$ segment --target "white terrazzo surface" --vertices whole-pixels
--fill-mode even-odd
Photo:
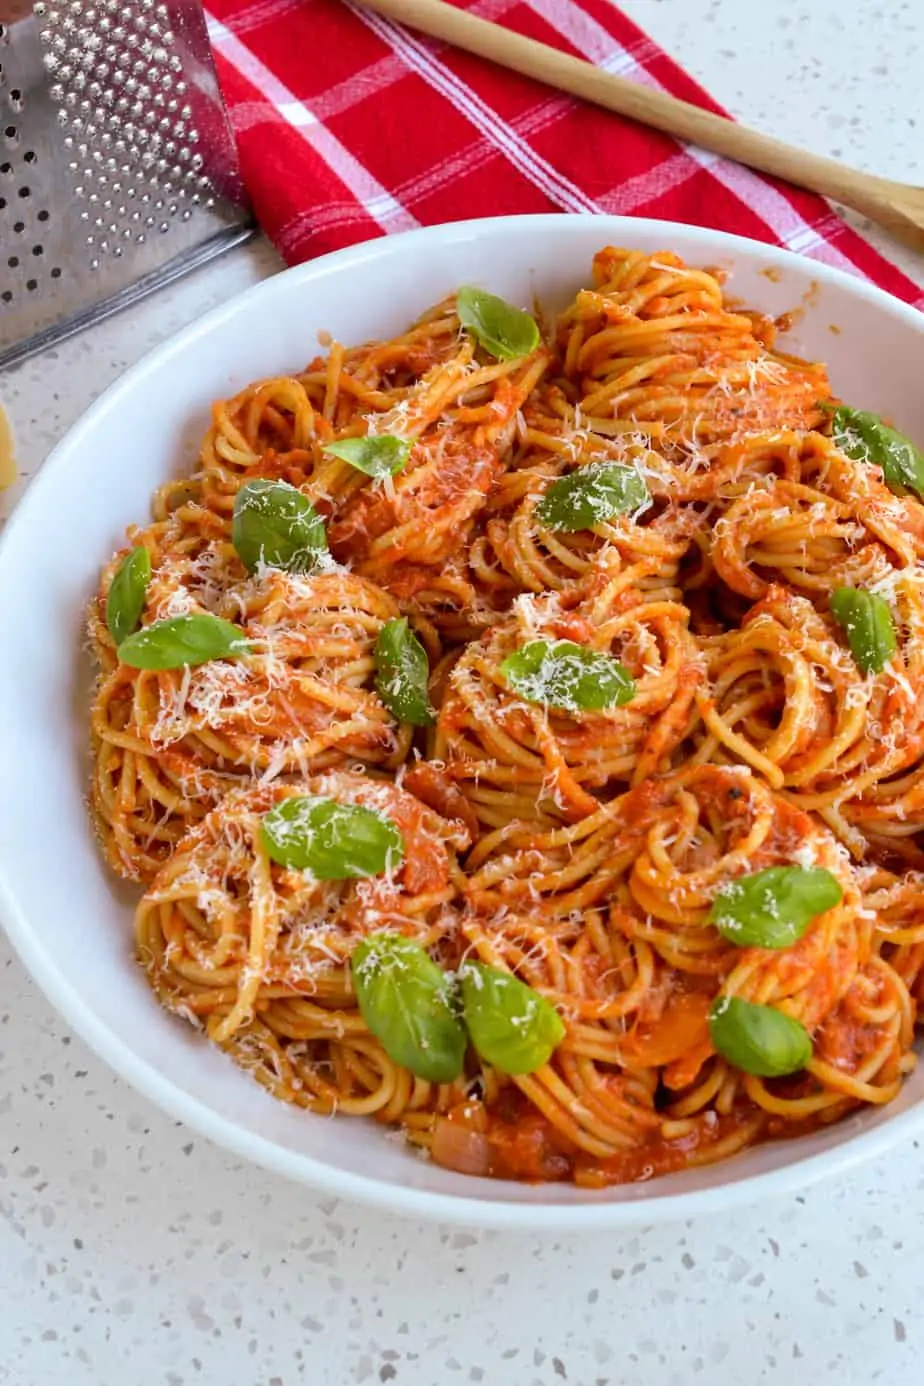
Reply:
[[[198,1382],[237,1386],[336,1386],[365,1381],[421,1386],[480,1381],[508,1386],[618,1386],[779,1385],[785,1382],[901,1386],[924,1381],[924,1154],[907,1142],[890,1159],[795,1198],[766,1203],[718,1222],[661,1226],[631,1235],[552,1239],[415,1226],[328,1201],[234,1160],[173,1123],[115,1078],[62,1025],[0,940],[0,1381],[20,1386],[190,1386]],[[847,0],[624,0],[624,6],[740,116],[773,133],[889,175],[923,182],[921,80],[924,73],[924,0],[893,4]],[[0,380],[0,394],[17,428],[23,472],[32,474],[51,445],[103,387],[156,342],[276,265],[273,252],[259,246],[239,253],[133,312]],[[924,284],[924,260],[875,239]]]

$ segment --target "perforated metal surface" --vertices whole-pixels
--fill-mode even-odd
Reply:
[[[95,0],[58,0],[36,4],[32,13],[12,10],[19,0],[0,0],[0,367],[8,365],[140,297],[251,235],[233,142],[214,74],[201,6],[197,0]]]

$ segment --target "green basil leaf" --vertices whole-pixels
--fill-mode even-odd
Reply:
[[[461,325],[472,333],[484,349],[500,360],[511,360],[530,355],[539,344],[540,336],[538,326],[530,315],[496,296],[471,286],[464,286],[457,291],[456,308]]]
[[[328,552],[324,522],[311,502],[296,488],[284,482],[256,478],[241,487],[235,499],[232,523],[232,543],[248,572],[255,572],[260,564],[294,573],[309,573]]]
[[[887,425],[875,414],[840,405],[833,414],[832,437],[837,447],[852,459],[881,466],[886,484],[899,493],[909,488],[924,499],[924,453],[903,434]]]
[[[391,619],[381,628],[375,647],[376,689],[383,703],[399,721],[416,726],[431,726],[435,719],[428,699],[429,663],[425,648],[410,627],[407,617]]]
[[[795,865],[770,868],[738,878],[723,889],[714,899],[708,918],[726,939],[739,947],[783,948],[797,941],[817,916],[835,907],[843,897],[842,887],[832,873],[823,868],[802,868]]]
[[[322,451],[346,461],[357,470],[375,478],[395,475],[405,467],[413,445],[412,441],[393,435],[383,434],[349,438],[322,445]]]
[[[835,590],[830,599],[831,612],[846,634],[853,658],[859,669],[866,674],[880,672],[897,649],[897,639],[889,606],[883,598],[862,588],[839,587]]]
[[[709,1015],[710,1036],[715,1049],[733,1066],[755,1076],[768,1077],[784,1076],[802,1070],[813,1054],[810,1034],[799,1022],[773,1007],[753,1004],[739,998],[721,997],[714,1004]]]
[[[142,545],[132,549],[121,562],[111,582],[106,601],[106,623],[114,641],[118,645],[137,628],[144,606],[147,589],[151,578],[151,560],[147,548]]]
[[[190,614],[162,620],[138,630],[120,643],[117,653],[121,663],[134,668],[157,671],[197,665],[216,659],[237,658],[250,653],[251,647],[240,628],[211,614]]]
[[[417,1076],[434,1083],[449,1083],[461,1076],[467,1044],[466,1029],[460,1017],[452,978],[431,959],[420,943],[400,935],[383,933],[369,935],[357,945],[351,957],[351,974],[360,1012],[371,1033],[380,1041],[390,1059]]]
[[[534,514],[542,525],[556,531],[574,532],[591,528],[619,514],[637,511],[649,501],[649,491],[642,475],[636,468],[616,463],[594,463],[585,466],[553,483],[536,504]]]
[[[308,871],[318,880],[341,880],[369,877],[396,870],[405,858],[403,836],[392,820],[374,810],[361,805],[315,796],[295,796],[283,800],[263,816],[260,833],[262,846],[271,860],[286,867]]]
[[[629,702],[635,695],[635,683],[628,671],[610,656],[566,640],[534,640],[521,647],[502,662],[500,671],[512,689],[528,701],[573,713],[603,709]]]
[[[477,962],[467,962],[458,971],[464,1016],[473,1046],[484,1060],[504,1073],[513,1075],[530,1073],[546,1064],[566,1031],[560,1015],[548,1000],[511,973]]]

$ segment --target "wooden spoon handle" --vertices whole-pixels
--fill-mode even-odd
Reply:
[[[852,207],[900,232],[892,214],[891,195],[902,186],[849,168],[833,160],[804,151],[664,93],[622,78],[535,40],[527,38],[438,0],[362,0],[363,5],[389,18],[618,113],[752,167],[780,177]]]

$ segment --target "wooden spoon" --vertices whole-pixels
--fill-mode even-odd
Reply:
[[[579,97],[749,166],[790,181],[858,211],[892,232],[897,238],[917,250],[924,250],[924,189],[848,168],[836,161],[801,150],[681,100],[614,75],[542,43],[517,34],[438,0],[361,0],[366,7],[399,22]]]

